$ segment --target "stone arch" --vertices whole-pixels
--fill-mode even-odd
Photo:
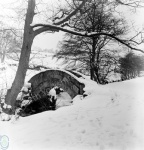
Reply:
[[[80,76],[80,75],[73,72],[68,71],[56,70],[50,69],[52,70],[49,70],[39,73],[31,78],[29,81],[31,83],[32,87],[32,96],[33,100],[37,100],[42,98],[42,97],[46,96],[50,89],[54,87],[54,86],[58,86],[65,90],[73,99],[76,95],[80,94],[84,94],[83,93],[84,84],[78,81],[78,79]]]

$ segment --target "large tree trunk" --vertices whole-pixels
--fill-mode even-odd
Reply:
[[[35,15],[34,11],[35,7],[35,0],[28,0],[28,6],[25,23],[24,31],[24,35],[22,49],[20,58],[19,63],[18,69],[13,83],[11,89],[8,90],[6,97],[6,104],[11,105],[14,111],[15,109],[15,107],[14,107],[18,93],[19,93],[24,83],[25,78],[27,69],[28,69],[30,55],[31,51],[31,47],[33,42],[34,37],[39,34],[43,32],[51,30],[52,31],[59,31],[60,29],[56,27],[54,28],[53,26],[49,27],[44,26],[39,29],[35,29],[37,30],[33,31],[34,26],[32,27],[31,28],[31,24],[33,20],[34,15]],[[84,0],[77,9],[73,11],[64,19],[56,24],[57,25],[59,25],[65,22],[70,19],[73,15],[75,15],[78,10],[85,4],[86,0]],[[3,106],[2,105],[3,111],[6,113],[10,113],[10,110],[6,109],[3,108]]]
[[[11,89],[8,90],[6,97],[6,104],[11,105],[13,109],[15,109],[14,107],[17,96],[21,89],[24,83],[25,78],[27,69],[29,64],[29,60],[31,51],[31,47],[33,42],[34,37],[34,33],[33,30],[30,25],[32,23],[34,15],[35,4],[35,0],[29,0],[28,3],[28,7],[26,17],[24,29],[24,34],[23,43],[21,51],[21,55],[20,57],[18,69],[13,83]],[[7,112],[6,110],[5,112]]]

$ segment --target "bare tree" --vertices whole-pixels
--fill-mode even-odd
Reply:
[[[83,6],[90,1],[84,0],[77,0],[73,1],[76,2],[75,8],[69,10],[66,14],[62,15],[59,19],[53,20],[55,21],[51,24],[47,24],[43,23],[32,24],[33,22],[34,16],[36,15],[34,11],[36,6],[35,0],[28,0],[28,5],[25,22],[24,29],[23,42],[21,50],[20,61],[19,59],[19,64],[15,78],[12,85],[11,89],[9,89],[7,93],[5,102],[13,107],[11,113],[13,113],[15,109],[14,105],[15,105],[16,98],[24,83],[25,78],[27,69],[29,64],[29,60],[31,51],[32,44],[35,37],[41,33],[48,31],[53,32],[63,31],[77,35],[88,37],[98,36],[101,35],[105,35],[116,40],[122,44],[123,44],[134,50],[140,51],[143,52],[141,49],[139,49],[136,47],[131,46],[128,40],[121,39],[112,34],[103,32],[98,32],[100,33],[94,32],[89,32],[91,33],[85,32],[84,33],[80,32],[74,31],[64,27],[66,22],[68,22],[76,13],[80,11]],[[3,111],[7,113],[10,113],[10,110],[8,108],[6,109],[3,108]]]
[[[2,27],[1,25],[0,32],[0,50],[1,62],[2,64],[5,60],[5,58],[6,56],[13,59],[17,59],[18,60],[17,56],[21,54],[20,53],[22,42],[22,38],[19,36],[17,36],[19,31],[17,31],[13,28],[7,27],[3,25]]]
[[[77,61],[87,64],[87,68],[89,68],[90,72],[91,79],[96,81],[97,83],[101,83],[112,70],[112,61],[114,66],[115,62],[116,64],[116,59],[114,59],[115,55],[111,56],[113,55],[109,52],[110,46],[108,49],[107,45],[110,43],[111,45],[112,39],[105,35],[102,35],[90,37],[83,37],[75,35],[67,34],[65,39],[61,44],[60,51],[55,55],[59,58],[63,58],[67,60],[67,64],[69,60],[70,64],[72,60],[76,62]],[[99,33],[101,32],[110,33],[116,37],[119,37],[124,35],[126,31],[125,21],[121,18],[115,17],[115,15],[111,13],[111,8],[113,5],[107,9],[107,5],[110,3],[107,1],[101,1],[93,0],[89,3],[83,7],[79,13],[73,17],[73,19],[70,23],[69,27],[73,28],[75,31],[84,32],[95,32]]]
[[[136,78],[135,77],[140,75],[140,71],[144,70],[143,69],[144,63],[143,57],[138,56],[131,52],[127,53],[123,58],[122,56],[119,60],[120,64],[120,70],[122,77],[123,81],[124,80],[132,78]]]

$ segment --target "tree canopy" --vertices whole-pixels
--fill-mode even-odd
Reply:
[[[55,56],[59,58],[64,58],[66,63],[70,63],[70,66],[73,62],[73,67],[77,68],[76,67],[77,62],[78,63],[78,67],[80,66],[85,70],[89,70],[90,72],[91,78],[99,83],[104,82],[101,80],[105,80],[107,75],[112,71],[113,71],[116,63],[117,62],[116,55],[113,54],[115,53],[108,50],[112,50],[107,45],[111,44],[117,41],[113,41],[113,39],[105,35],[98,35],[90,37],[86,37],[75,35],[68,33],[66,36],[65,40],[61,42],[61,44],[60,51],[57,52]],[[116,37],[120,37],[125,34],[126,30],[126,27],[124,19],[117,17],[111,12],[112,6],[107,8],[107,5],[110,3],[107,1],[102,1],[92,0],[91,3],[87,3],[81,10],[77,15],[75,15],[69,24],[70,28],[72,28],[76,31],[81,32],[89,32],[87,33],[94,32],[99,33],[104,32],[110,34],[111,34]]]
[[[144,57],[133,54],[135,53],[130,52],[128,53],[123,57],[119,59],[120,65],[120,70],[122,75],[122,79],[126,80],[127,79],[133,78],[140,75],[140,71],[144,70]]]

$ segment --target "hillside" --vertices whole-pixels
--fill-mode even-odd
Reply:
[[[25,149],[29,150],[47,150],[45,149],[54,150],[142,150],[144,147],[144,91],[143,93],[144,85],[144,77],[131,80],[117,83],[113,83],[106,85],[98,85],[94,82],[89,80],[79,79],[86,84],[85,92],[89,95],[82,100],[80,96],[74,98],[74,102],[72,106],[62,107],[54,111],[49,111],[23,118],[19,118],[17,121],[13,120],[10,122],[0,122],[0,135],[7,135],[9,139],[9,150],[21,150]]]

